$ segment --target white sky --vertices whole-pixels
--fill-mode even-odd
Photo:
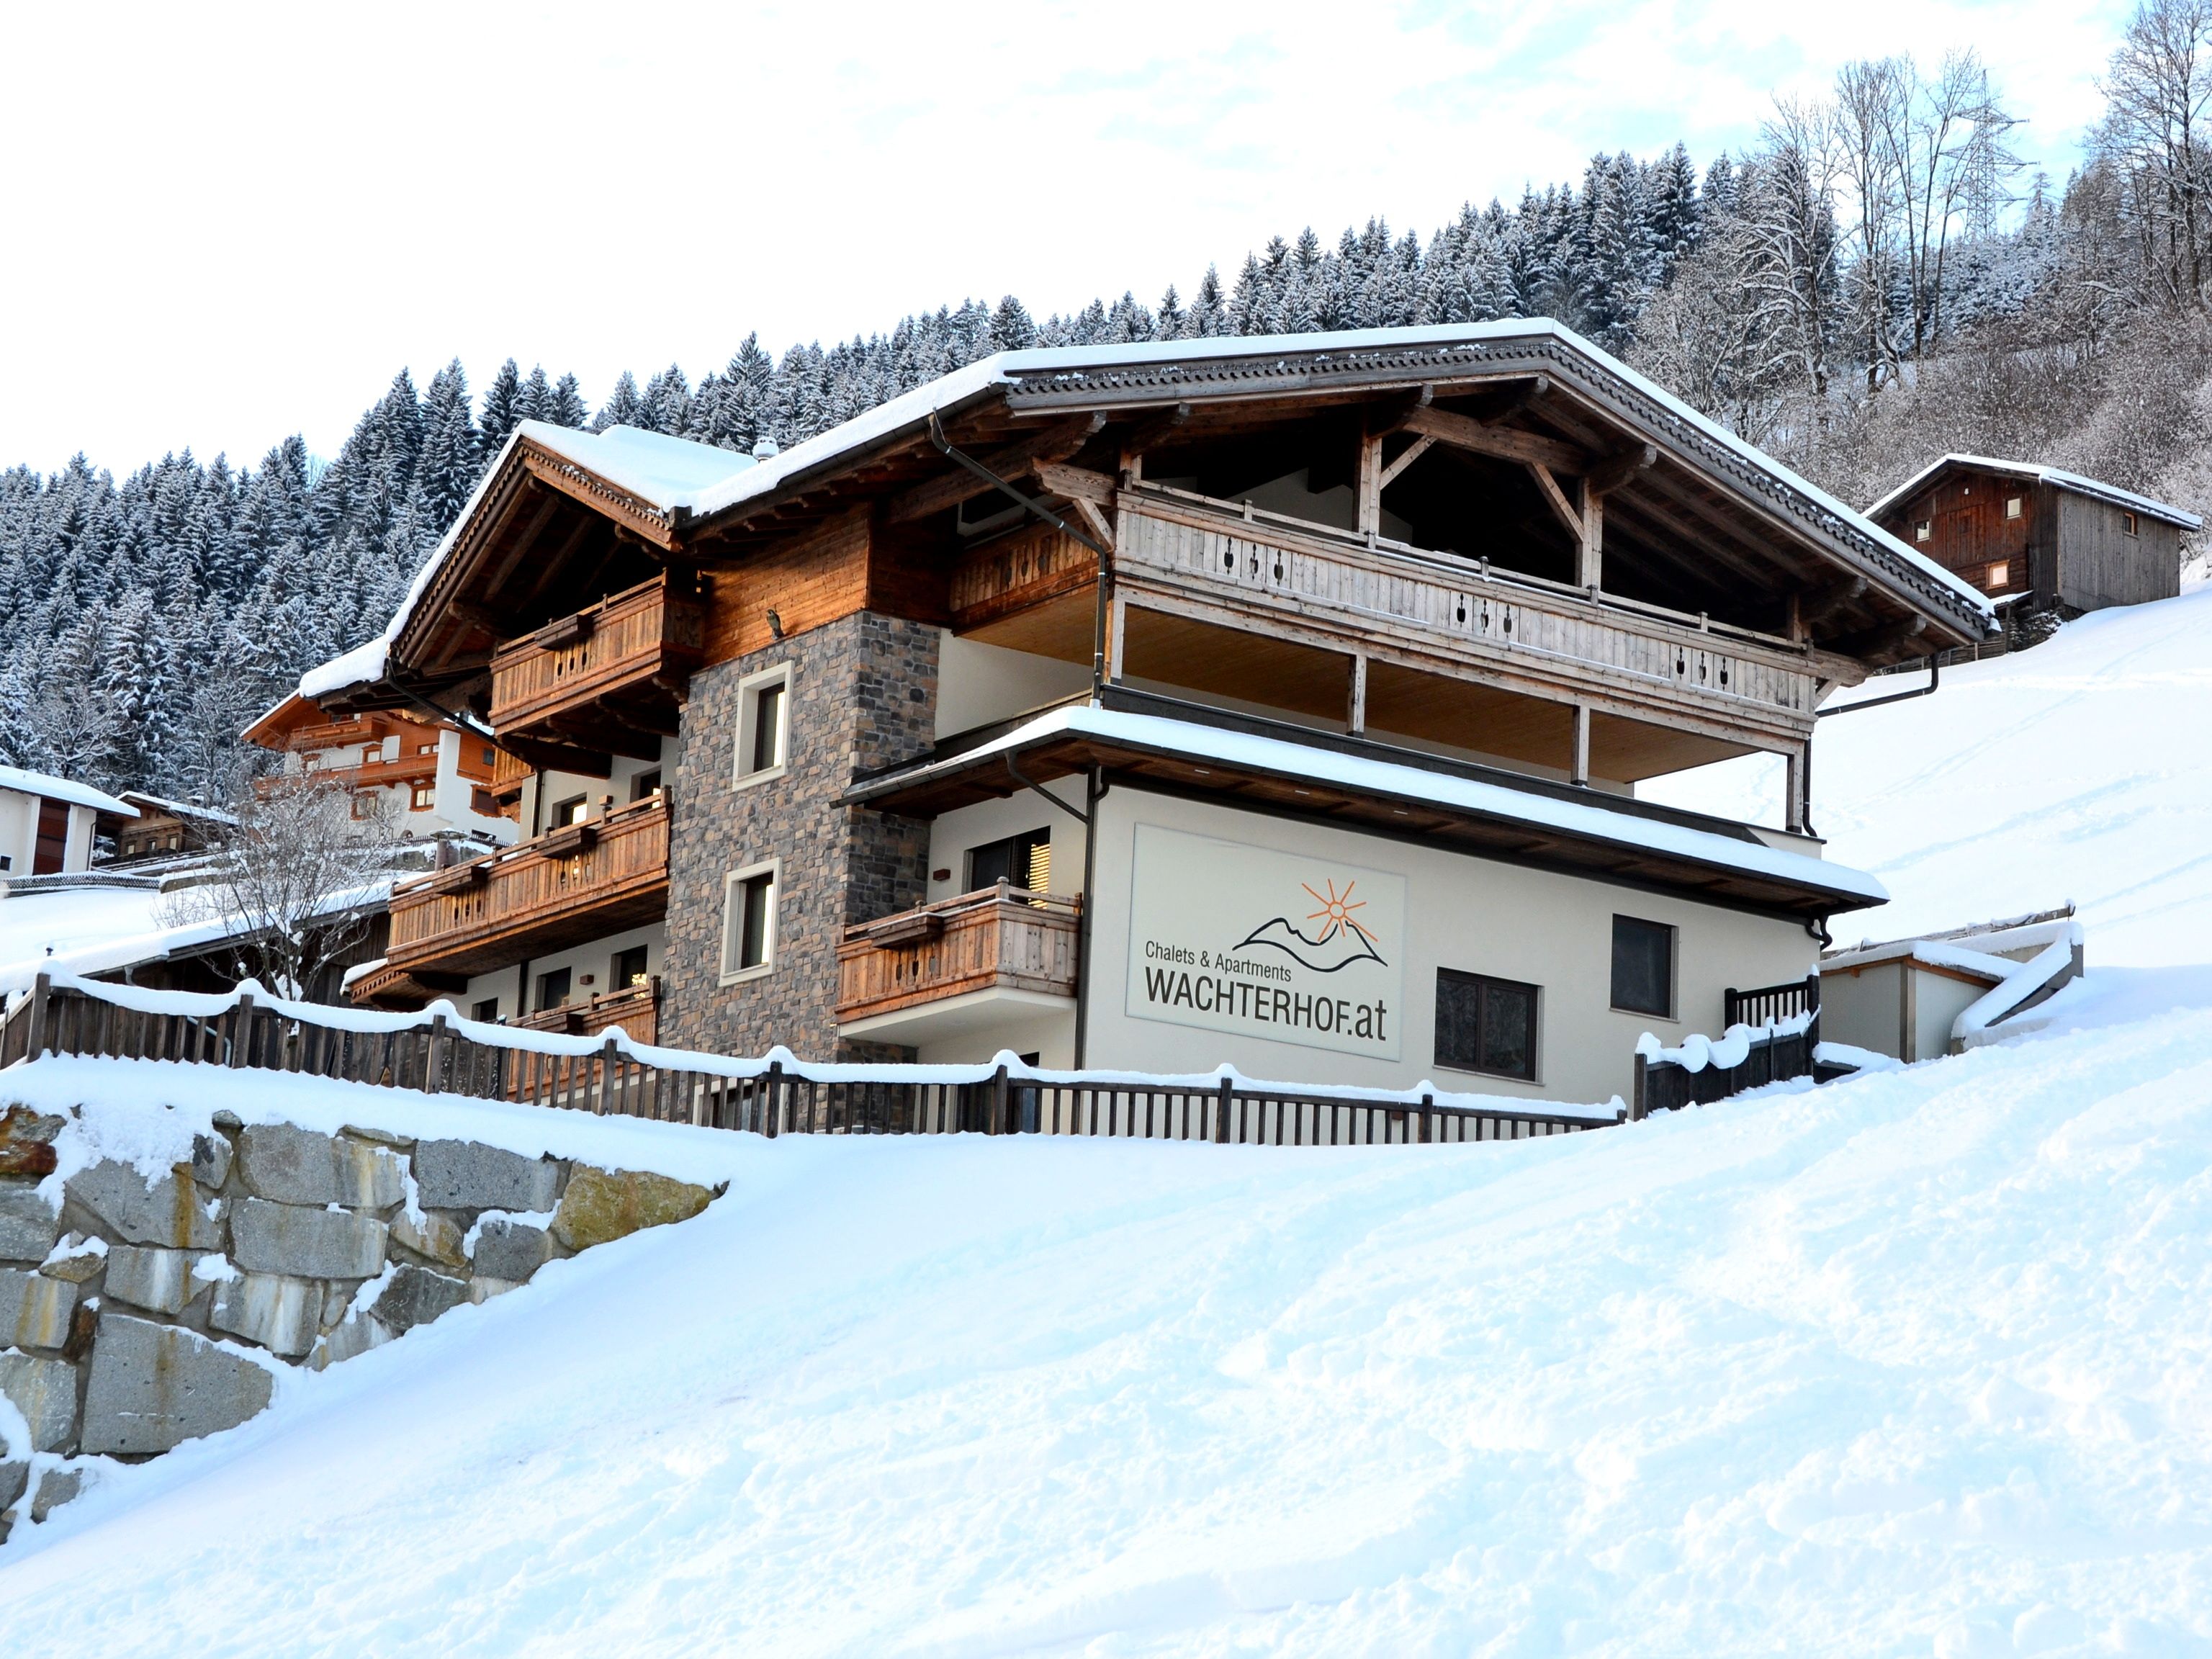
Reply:
[[[595,403],[622,368],[716,368],[750,328],[769,348],[884,328],[908,310],[1014,291],[1040,316],[1131,288],[1149,304],[1171,280],[1186,296],[1210,259],[1230,277],[1247,249],[1310,222],[1326,238],[1375,211],[1425,236],[1462,204],[1578,175],[1590,152],[1687,142],[1698,165],[1753,137],[1773,89],[1815,91],[1850,57],[1978,44],[2027,127],[2024,150],[2063,178],[2128,7],[2116,0],[1865,0],[1810,6],[1775,0],[1348,4],[1279,0],[1264,8],[1126,0],[1116,5],[556,4],[535,8],[380,3],[373,6],[20,8],[0,56],[0,154],[9,164],[0,240],[0,461],[52,469],[78,448],[118,471],[185,445],[249,464],[292,429],[327,455],[403,363],[426,375],[458,354],[478,392],[504,356],[577,373]]]

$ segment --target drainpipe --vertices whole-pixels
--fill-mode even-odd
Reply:
[[[1816,719],[1845,714],[1903,701],[1914,699],[1933,694],[1938,688],[1940,678],[1940,654],[1930,654],[1926,660],[1930,677],[1929,684],[1922,688],[1852,703],[1843,707],[1816,710]]]
[[[1098,805],[1109,791],[1101,767],[1093,766],[1086,777],[1086,841],[1081,906],[1079,915],[1078,970],[1076,1022],[1074,1045],[1074,1069],[1081,1070],[1086,1063],[1088,1029],[1087,1006],[1091,987],[1091,947],[1096,897],[1095,880]]]

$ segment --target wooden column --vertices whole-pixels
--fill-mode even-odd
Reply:
[[[1809,747],[1808,744],[1790,752],[1786,757],[1785,775],[1785,828],[1792,833],[1805,834],[1809,820]]]
[[[1369,668],[1369,660],[1364,653],[1355,653],[1351,659],[1347,719],[1348,733],[1360,736],[1366,731],[1366,709]]]
[[[1380,435],[1362,434],[1358,473],[1358,532],[1370,540],[1379,533],[1382,465],[1382,459],[1383,440]]]
[[[1592,712],[1586,705],[1577,704],[1573,708],[1572,738],[1571,782],[1577,786],[1588,786],[1589,774],[1589,754]]]
[[[1578,562],[1578,584],[1587,589],[1597,589],[1602,586],[1603,495],[1585,480],[1577,490],[1577,504],[1581,523],[1581,540]]]
[[[1125,677],[1125,664],[1127,603],[1117,592],[1109,599],[1107,629],[1105,678],[1109,683],[1117,683]]]

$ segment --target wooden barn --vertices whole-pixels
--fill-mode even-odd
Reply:
[[[2198,515],[2103,483],[2045,465],[1954,453],[1944,455],[1869,507],[1867,515],[1883,529],[1982,590],[2011,613],[2007,637],[2017,639],[2019,621],[2037,615],[2076,616],[2090,611],[2173,597],[2179,591],[2182,533],[2202,528]]]

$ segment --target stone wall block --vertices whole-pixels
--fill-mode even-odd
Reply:
[[[49,1467],[44,1471],[33,1494],[29,1517],[35,1523],[43,1523],[51,1513],[80,1496],[89,1486],[92,1471],[83,1465],[71,1468]]]
[[[323,1305],[323,1286],[312,1279],[249,1273],[217,1285],[210,1312],[210,1323],[214,1328],[247,1340],[289,1358],[307,1355],[318,1336]]]
[[[110,1160],[92,1166],[69,1179],[66,1197],[127,1243],[210,1250],[220,1247],[222,1200],[202,1200],[195,1189],[190,1164],[180,1164],[149,1185],[130,1164]]]
[[[27,1179],[0,1180],[0,1261],[33,1262],[41,1261],[51,1250],[60,1232],[59,1215],[38,1192],[36,1182]]]
[[[229,1140],[219,1134],[204,1134],[194,1136],[191,1169],[191,1177],[198,1184],[212,1191],[220,1191],[227,1181],[234,1162],[234,1149]]]
[[[348,1212],[315,1209],[247,1199],[240,1200],[232,1211],[233,1259],[246,1272],[322,1279],[366,1279],[377,1275],[384,1265],[389,1231],[383,1222]]]
[[[46,1276],[69,1280],[82,1286],[89,1286],[102,1273],[106,1264],[106,1241],[88,1241],[80,1235],[73,1234],[54,1248],[59,1254],[50,1253],[47,1258],[42,1261],[38,1270]],[[94,1291],[88,1287],[80,1293],[91,1296]]]
[[[380,1210],[400,1203],[405,1196],[406,1168],[404,1159],[388,1148],[342,1138],[334,1143],[333,1153],[341,1193],[339,1202],[354,1207]]]
[[[72,1283],[30,1272],[0,1269],[0,1341],[17,1347],[62,1349],[69,1340],[72,1315],[77,1304],[79,1287]]]
[[[9,1510],[20,1501],[28,1486],[29,1465],[27,1462],[0,1462],[0,1512]]]
[[[137,1308],[173,1316],[181,1312],[199,1288],[191,1275],[200,1256],[195,1252],[149,1247],[123,1245],[112,1247],[109,1254],[106,1294]]]
[[[219,1431],[247,1420],[266,1407],[274,1389],[270,1370],[191,1331],[108,1311],[100,1317],[86,1391],[82,1449],[88,1454],[133,1455],[164,1452],[185,1441]]]
[[[0,1176],[43,1177],[56,1170],[56,1155],[52,1143],[66,1121],[63,1117],[37,1113],[26,1105],[14,1104],[0,1114]]]
[[[397,1268],[391,1281],[371,1308],[370,1313],[395,1334],[433,1321],[468,1299],[467,1281],[407,1263]]]
[[[478,1275],[469,1280],[468,1300],[473,1304],[480,1305],[495,1297],[521,1287],[520,1282],[495,1278],[486,1275]]]
[[[527,1281],[553,1254],[553,1239],[545,1229],[506,1218],[485,1218],[479,1230],[473,1256],[473,1268],[477,1274],[514,1282]],[[571,1194],[575,1189],[572,1177]]]
[[[247,1188],[257,1196],[277,1203],[318,1206],[347,1201],[337,1170],[337,1145],[331,1137],[284,1122],[250,1126],[240,1133],[238,1148],[240,1175]]]
[[[471,1211],[493,1210],[541,1212],[551,1209],[560,1192],[562,1169],[556,1159],[532,1158],[474,1143],[457,1140],[428,1140],[419,1143],[413,1161],[419,1204],[428,1208]]]
[[[351,1314],[317,1340],[306,1363],[317,1371],[375,1348],[392,1340],[393,1332],[368,1314]]]
[[[40,1452],[65,1452],[76,1441],[78,1399],[78,1369],[74,1364],[10,1350],[0,1352],[0,1393],[21,1412],[29,1425],[32,1441],[30,1450]]]
[[[410,1252],[465,1272],[470,1265],[465,1245],[465,1230],[450,1218],[435,1212],[402,1212],[392,1222],[392,1241]]]
[[[554,1218],[553,1233],[566,1248],[580,1251],[645,1228],[685,1220],[701,1212],[714,1197],[708,1188],[653,1173],[608,1170],[578,1164]]]

